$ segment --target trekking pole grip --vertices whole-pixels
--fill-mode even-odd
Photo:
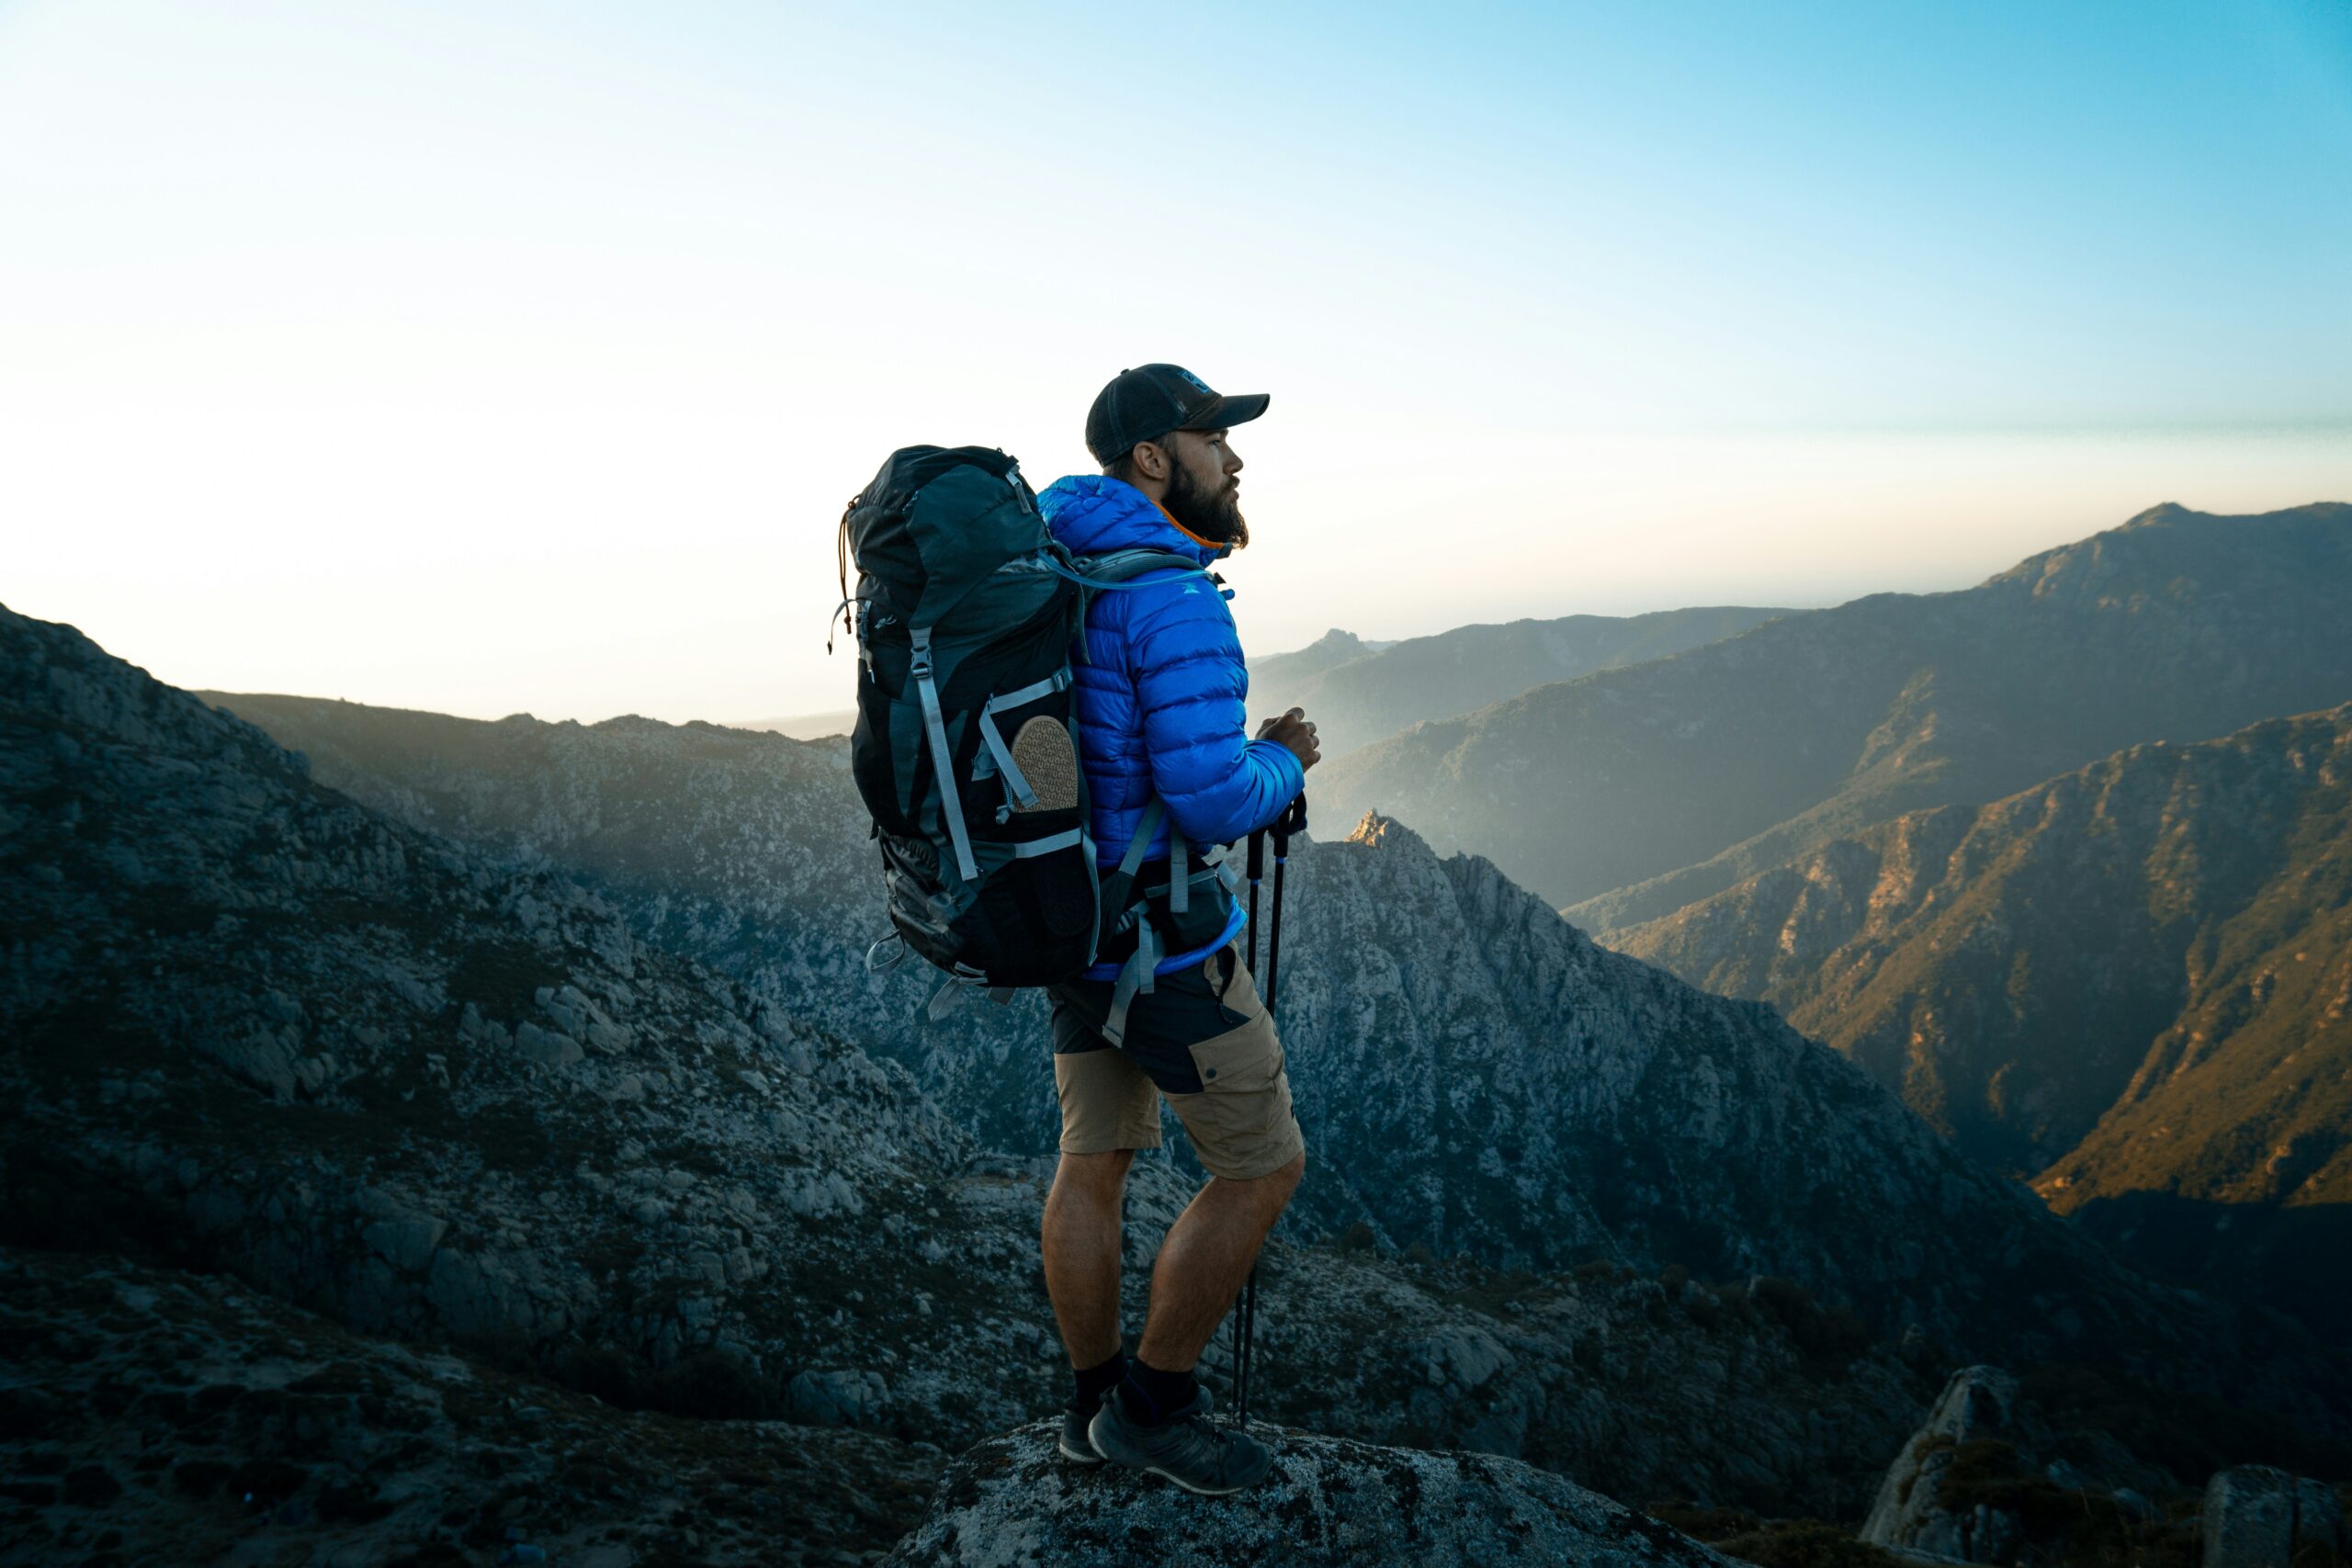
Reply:
[[[1308,827],[1306,799],[1303,791],[1286,806],[1272,827],[1278,856],[1285,852],[1288,840],[1292,835],[1305,832]]]

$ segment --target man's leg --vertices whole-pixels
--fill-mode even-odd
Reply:
[[[1125,1050],[1147,1053],[1154,1079],[1185,1126],[1194,1152],[1211,1177],[1170,1229],[1157,1257],[1144,1337],[1120,1384],[1089,1425],[1090,1445],[1107,1461],[1159,1474],[1192,1491],[1219,1495],[1259,1483],[1271,1472],[1272,1455],[1250,1435],[1208,1420],[1193,1371],[1201,1352],[1227,1313],[1304,1171],[1304,1142],[1295,1116],[1279,1039],[1239,960],[1238,945],[1209,958],[1199,970],[1162,976],[1151,1010],[1131,1012]]]
[[[1124,1348],[1119,1316],[1124,1184],[1135,1154],[1131,1149],[1105,1153],[1063,1154],[1045,1207],[1041,1240],[1046,1284],[1072,1369],[1083,1371],[1106,1363]]]
[[[1232,1305],[1269,1234],[1298,1184],[1305,1164],[1304,1153],[1265,1176],[1243,1181],[1212,1177],[1170,1228],[1155,1261],[1147,1325],[1136,1356],[1147,1366],[1169,1372],[1189,1372]]]

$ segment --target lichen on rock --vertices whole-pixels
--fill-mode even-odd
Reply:
[[[1112,1467],[1083,1468],[1059,1457],[1053,1423],[1040,1423],[982,1442],[948,1468],[928,1517],[887,1561],[895,1568],[1100,1568],[1148,1562],[1171,1568],[1242,1568],[1278,1562],[1288,1568],[1353,1568],[1357,1564],[1578,1564],[1714,1568],[1730,1561],[1657,1520],[1530,1464],[1486,1455],[1385,1448],[1258,1423],[1250,1429],[1274,1455],[1273,1472],[1259,1487],[1226,1497],[1194,1496],[1155,1476]]]

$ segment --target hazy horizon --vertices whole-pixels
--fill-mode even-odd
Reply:
[[[1283,547],[1279,524],[1256,523],[1258,542],[1222,569],[1239,590],[1233,607],[1250,659],[1297,651],[1335,628],[1374,641],[1400,641],[1467,626],[1586,615],[1625,616],[1698,606],[1739,604],[1800,610],[1826,608],[1875,592],[1941,592],[1971,588],[2027,558],[2117,526],[2156,505],[2174,501],[2196,511],[2234,515],[2352,498],[2352,477],[2329,494],[2298,492],[2294,475],[2352,475],[2352,431],[2202,437],[2206,446],[2231,445],[2231,461],[2266,469],[2242,487],[2258,504],[2208,505],[2165,494],[2070,531],[2033,535],[2030,522],[1993,518],[1972,529],[1960,519],[1976,499],[1948,488],[1913,504],[1953,517],[1948,536],[1926,547],[1911,542],[1909,558],[1882,581],[1870,569],[1887,565],[1885,546],[1909,536],[1897,525],[1880,535],[1869,514],[1816,516],[1807,536],[1853,551],[1841,563],[1792,562],[1785,572],[1758,571],[1746,581],[1677,558],[1777,515],[1784,521],[1805,508],[1805,496],[1753,491],[1736,518],[1691,515],[1649,537],[1652,577],[1628,574],[1618,586],[1554,604],[1525,582],[1496,583],[1466,599],[1431,597],[1425,576],[1399,585],[1363,581],[1348,601],[1373,612],[1362,620],[1295,609],[1252,570],[1272,558],[1310,580],[1318,569],[1309,550]],[[685,685],[706,685],[714,697],[685,696],[673,703],[502,701],[482,671],[454,671],[439,658],[352,659],[356,649],[331,640],[334,604],[315,604],[316,637],[252,649],[232,662],[252,672],[282,671],[285,680],[210,680],[178,649],[132,652],[149,641],[136,627],[100,628],[0,594],[17,612],[68,622],[167,682],[188,689],[313,696],[492,721],[514,715],[589,723],[634,715],[677,724],[697,719],[726,725],[820,717],[852,706],[854,645],[842,637],[829,659],[820,626],[812,648],[806,628],[788,628],[757,657],[793,664],[789,675],[748,679],[715,651],[706,671],[681,658]],[[1937,437],[1952,469],[1988,460],[2064,468],[2066,451],[2079,443],[2129,449],[2155,437]],[[1785,467],[1801,473],[1834,449],[1813,443],[1774,449]],[[550,689],[543,672],[518,660],[518,692]],[[342,668],[369,680],[334,689],[309,673]],[[1334,605],[1310,583],[1301,604]],[[783,695],[763,703],[760,690],[808,694],[805,702]],[[2064,495],[2095,481],[2086,474],[2060,486]],[[747,692],[752,700],[728,705],[724,694]],[[2055,504],[2031,509],[2037,520],[2057,510]],[[1883,437],[1853,437],[1862,450]],[[1692,592],[1675,592],[1678,575]]]
[[[869,14],[701,0],[648,14],[625,7],[0,3],[0,602],[85,632],[178,685],[316,694],[462,715],[737,720],[841,708],[853,665],[823,655],[839,510],[893,446],[922,441],[1002,446],[1038,480],[1090,467],[1078,436],[1094,389],[1126,364],[1173,358],[1227,390],[1272,392],[1269,415],[1235,434],[1257,544],[1230,569],[1246,647],[1295,649],[1335,625],[1385,641],[1478,622],[1733,604],[1818,606],[1872,592],[1955,589],[2166,501],[2229,513],[2352,496],[2352,10],[2287,0],[2231,6],[1999,4],[1946,15],[1834,4],[1601,9],[1204,8],[1148,42],[1100,9],[1016,3],[978,34],[944,6]],[[1142,152],[1170,96],[1230,135],[1212,152]]]

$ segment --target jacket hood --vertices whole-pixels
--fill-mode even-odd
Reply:
[[[1106,475],[1072,475],[1057,479],[1039,495],[1040,508],[1052,536],[1075,555],[1092,555],[1136,547],[1154,548],[1190,558],[1204,566],[1227,555],[1230,547],[1205,545],[1179,529],[1156,502],[1132,485]]]

